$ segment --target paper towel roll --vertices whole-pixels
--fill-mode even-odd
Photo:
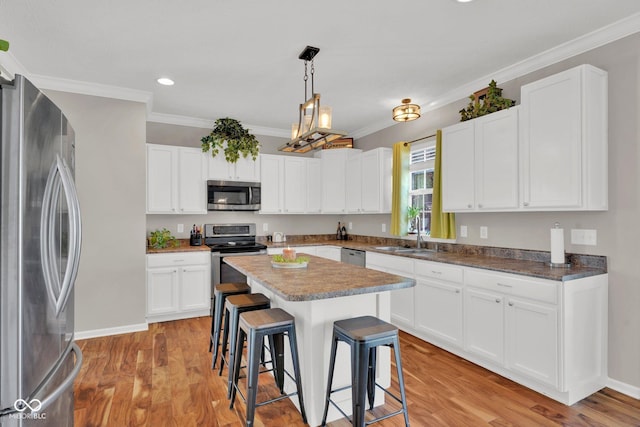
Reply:
[[[556,264],[565,264],[564,239],[564,229],[555,227],[550,230],[551,254],[551,263]]]

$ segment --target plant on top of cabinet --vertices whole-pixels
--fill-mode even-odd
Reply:
[[[469,96],[470,102],[466,108],[459,111],[461,115],[461,121],[465,121],[505,109],[509,108],[515,105],[515,101],[513,100],[502,97],[502,89],[497,87],[497,83],[492,79],[488,87],[476,92]]]
[[[244,129],[238,120],[229,118],[220,118],[215,121],[214,127],[210,134],[201,139],[203,152],[211,151],[212,156],[215,157],[219,152],[221,148],[224,152],[227,162],[232,163],[236,163],[240,157],[240,153],[245,158],[251,155],[254,161],[259,153],[260,144],[254,135],[250,134],[248,130]]]

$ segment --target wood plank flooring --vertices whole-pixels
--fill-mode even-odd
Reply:
[[[240,398],[232,411],[228,406],[225,369],[222,377],[210,369],[212,355],[208,352],[209,316],[178,321],[150,324],[149,331],[78,341],[84,355],[84,364],[75,385],[75,427],[114,426],[186,427],[197,426],[214,426],[234,427],[244,425],[245,406]],[[407,334],[401,333],[401,348],[411,426],[604,426],[609,427],[640,426],[640,401],[606,388],[570,407],[561,404]],[[288,400],[257,408],[255,425],[277,427],[304,426],[299,413]],[[273,395],[274,388],[265,379],[270,376],[262,375],[259,400]],[[403,426],[403,419],[400,415],[375,424],[380,427]],[[346,419],[329,424],[333,427],[350,426]],[[395,375],[392,380],[392,389],[397,390]]]

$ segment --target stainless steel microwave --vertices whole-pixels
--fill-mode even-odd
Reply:
[[[207,180],[207,209],[210,211],[256,211],[260,210],[261,196],[261,184],[258,182],[241,182],[213,180]]]

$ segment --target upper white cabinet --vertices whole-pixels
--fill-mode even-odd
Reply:
[[[322,150],[315,156],[321,159],[322,201],[322,213],[335,214],[342,214],[347,212],[346,205],[346,188],[347,160],[352,156],[359,154],[362,150],[352,149],[336,149],[332,150]]]
[[[507,109],[448,127],[442,130],[442,170],[443,210],[447,212],[472,211],[491,211],[514,210],[518,208],[518,106]]]
[[[261,190],[262,194],[261,213],[293,214],[308,213],[318,213],[320,209],[320,193],[318,189],[320,182],[319,170],[320,166],[317,159],[290,156],[272,155],[263,154],[261,158]]]
[[[236,163],[228,163],[221,149],[216,157],[212,157],[210,152],[202,153],[207,162],[207,179],[216,180],[246,181],[253,182],[260,181],[260,155],[254,160],[250,156],[246,158],[240,156]]]
[[[607,73],[590,65],[581,65],[522,87],[521,142],[522,156],[522,184],[523,208],[531,210],[604,210],[608,209],[607,184],[607,149],[608,143]]]
[[[147,213],[178,214],[207,214],[206,203],[205,163],[200,149],[194,148],[172,146],[151,144],[147,144]]]
[[[360,153],[348,158],[346,165],[346,208],[348,213],[389,213],[391,208],[392,164],[392,148],[378,148]]]

